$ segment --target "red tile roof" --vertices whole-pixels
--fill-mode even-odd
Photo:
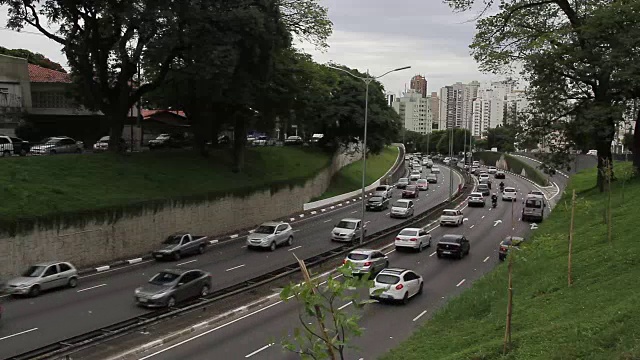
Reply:
[[[148,119],[149,118],[153,115],[157,113],[169,113],[185,118],[187,117],[183,111],[167,110],[159,109],[161,110],[156,110],[142,109],[141,112],[144,119]]]
[[[69,74],[31,64],[28,64],[28,69],[30,81],[34,83],[71,83],[71,79]]]

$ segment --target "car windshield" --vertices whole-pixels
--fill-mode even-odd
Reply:
[[[513,188],[506,188],[505,187],[504,192],[515,192],[517,191]]]
[[[393,285],[391,284],[396,284],[400,281],[400,277],[393,275],[381,274],[376,277],[376,282],[384,284],[388,284]]]
[[[348,259],[358,261],[363,260],[365,260],[369,257],[368,256],[367,254],[357,253],[351,253],[348,255]]]
[[[423,185],[427,183],[426,179],[421,179],[417,181],[417,184],[423,184]]]
[[[380,186],[376,188],[376,191],[385,191],[387,190],[386,187],[382,186]]]
[[[435,178],[437,177],[433,174],[430,174],[426,177],[431,178]]]
[[[526,199],[525,207],[532,208],[542,208],[542,203],[540,200],[536,199],[528,199],[527,201]]]
[[[393,207],[402,208],[408,208],[409,204],[408,202],[396,202],[393,206]]]
[[[418,232],[417,230],[409,229],[403,229],[399,234],[399,236],[415,236],[419,233]]]
[[[474,198],[482,198],[483,196],[483,194],[479,193],[472,193],[470,196]]]
[[[457,216],[457,212],[454,210],[445,210],[443,213],[443,215],[448,216]]]
[[[41,276],[45,269],[45,267],[43,266],[30,266],[22,275],[22,276],[27,277],[37,277]]]
[[[356,228],[356,224],[355,222],[347,221],[340,221],[337,225],[336,227],[338,228],[349,229],[354,229]]]
[[[479,184],[477,187],[478,190],[486,190],[488,189],[488,185],[486,184]]]
[[[260,225],[255,231],[255,233],[260,234],[273,234],[275,230],[275,226],[267,225]]]
[[[164,244],[176,245],[180,243],[181,240],[183,235],[179,234],[181,235],[172,235],[167,238],[164,242]]]
[[[58,143],[59,141],[59,139],[52,139],[48,138],[50,139],[46,139],[44,143],[48,145],[53,145]]]
[[[408,178],[400,178],[399,181],[399,183],[407,183],[409,182]]]
[[[408,191],[412,191],[416,189],[416,186],[414,185],[411,185],[407,186],[406,190]]]
[[[369,199],[369,202],[382,202],[382,197],[378,196],[374,196]]]
[[[167,272],[161,272],[157,274],[149,281],[150,284],[159,285],[164,285],[169,284],[175,281],[179,276],[178,274]]]
[[[108,142],[109,140],[109,136],[105,136],[101,138],[100,138],[99,142]]]
[[[162,140],[169,139],[170,137],[170,135],[166,134],[162,134],[160,135],[155,139],[158,140]]]
[[[502,245],[503,245],[507,246],[512,244],[511,240],[510,239],[506,239],[502,241],[501,244]]]

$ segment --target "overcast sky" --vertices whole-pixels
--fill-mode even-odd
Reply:
[[[469,52],[469,45],[475,31],[475,24],[468,21],[474,18],[475,13],[455,13],[440,0],[320,0],[329,10],[329,16],[334,24],[334,32],[328,42],[331,48],[323,54],[311,46],[302,44],[298,45],[312,55],[320,63],[331,61],[364,71],[368,69],[373,76],[398,67],[411,66],[409,70],[390,74],[381,79],[387,90],[396,93],[409,86],[410,78],[417,73],[427,76],[429,91],[437,91],[440,87],[460,81],[465,83],[473,80],[486,81],[498,77],[480,73],[476,64]],[[6,26],[6,7],[0,7],[0,46],[8,48],[24,48],[43,54],[66,67],[66,60],[60,50],[60,46],[41,35],[24,32],[18,33],[2,29]],[[36,33],[35,29],[24,29],[30,32]]]

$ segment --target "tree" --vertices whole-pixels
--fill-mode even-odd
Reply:
[[[363,307],[371,300],[361,300],[358,295],[356,289],[371,288],[372,283],[367,277],[359,278],[353,274],[352,265],[348,263],[336,269],[342,280],[335,276],[329,276],[323,286],[319,278],[312,279],[303,261],[298,259],[305,280],[300,284],[291,284],[284,288],[280,294],[281,300],[286,301],[294,299],[300,303],[301,307],[299,315],[300,327],[293,328],[293,340],[283,339],[282,343],[284,348],[300,355],[302,359],[312,359],[316,360],[327,359],[335,360],[339,359],[344,360],[346,350],[351,339],[362,334],[364,329],[358,325],[361,316],[358,312],[350,314],[340,309],[338,303],[350,302],[357,310]]]
[[[49,69],[66,73],[66,70],[60,64],[53,61],[48,58],[42,54],[38,53],[34,53],[28,50],[24,49],[8,49],[0,46],[0,55],[6,55],[21,58],[27,59],[28,63],[43,67]]]
[[[535,125],[530,128],[552,129],[559,133],[565,131],[568,115],[590,126],[583,128],[594,142],[599,154],[598,167],[602,171],[605,161],[611,161],[610,145],[615,133],[615,126],[619,118],[619,109],[615,106],[619,100],[612,88],[612,77],[615,71],[609,62],[609,53],[606,45],[586,31],[593,13],[607,5],[609,1],[596,1],[580,0],[573,2],[566,0],[545,0],[532,2],[527,0],[507,0],[500,2],[498,14],[480,19],[477,24],[477,33],[471,46],[474,57],[480,64],[482,71],[503,72],[514,62],[521,64],[523,69],[522,73],[530,84],[529,93],[537,110],[530,115]],[[455,10],[469,10],[476,1],[472,0],[446,0]],[[554,147],[567,149],[572,146],[571,139],[561,135],[565,141],[553,143]],[[597,185],[604,191],[604,178],[599,175]],[[493,4],[495,0],[485,0],[486,10]]]
[[[314,45],[320,49],[324,49],[328,47],[327,40],[332,33],[332,23],[328,18],[328,12],[326,7],[320,5],[317,0],[278,0],[282,15],[282,19],[287,29],[292,33],[296,35],[303,40],[307,41]]]
[[[505,126],[500,126],[487,130],[486,134],[487,138],[487,147],[490,148],[496,147],[498,151],[505,152],[511,152],[515,151],[515,141],[516,135],[515,128],[506,124]]]
[[[31,25],[48,38],[60,44],[71,68],[71,76],[77,88],[77,95],[81,103],[91,109],[99,109],[110,119],[110,151],[120,151],[120,139],[129,110],[140,97],[160,84],[181,49],[181,30],[185,16],[190,13],[189,3],[164,0],[126,2],[113,0],[81,1],[51,0],[0,0],[0,5],[9,5],[8,27],[19,31],[26,25]],[[134,88],[132,82],[147,45],[160,37],[173,38],[172,45],[158,63],[159,71],[145,83]],[[44,20],[58,29],[51,31],[44,27]]]

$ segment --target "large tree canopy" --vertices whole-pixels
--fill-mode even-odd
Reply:
[[[42,54],[38,53],[34,53],[28,50],[24,49],[8,49],[0,46],[0,55],[5,55],[27,59],[28,63],[40,66],[46,68],[66,73],[66,71],[60,64],[53,61],[48,58]]]

